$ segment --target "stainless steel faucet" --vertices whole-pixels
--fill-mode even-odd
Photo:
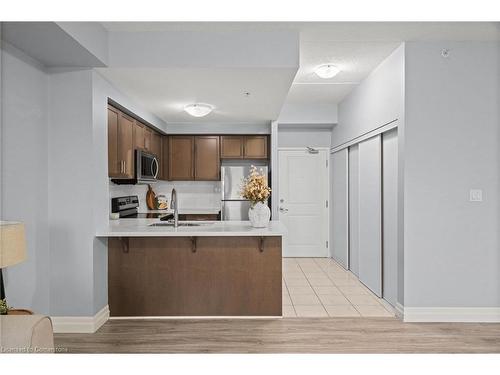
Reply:
[[[175,209],[174,210],[174,227],[177,228],[178,226],[178,203],[177,194],[175,188],[173,188],[171,194],[171,208]]]

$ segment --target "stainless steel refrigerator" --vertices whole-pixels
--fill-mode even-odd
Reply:
[[[221,181],[222,203],[221,220],[226,221],[249,221],[248,212],[251,203],[241,197],[240,192],[243,179],[249,175],[250,171],[251,165],[255,165],[260,172],[261,167],[268,180],[268,184],[270,184],[270,177],[267,163],[252,161],[253,162],[239,161],[232,161],[230,162],[223,162],[221,169]]]

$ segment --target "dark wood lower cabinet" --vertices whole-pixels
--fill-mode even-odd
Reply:
[[[108,297],[111,316],[282,316],[282,268],[281,237],[132,237],[122,239],[110,238],[108,244]]]

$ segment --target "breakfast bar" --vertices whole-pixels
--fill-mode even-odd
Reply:
[[[282,238],[285,229],[280,222],[272,221],[264,228],[253,228],[248,221],[234,222],[179,222],[177,229],[168,223],[152,219],[112,220],[108,227],[96,236],[108,238],[108,298],[111,317],[282,317]]]

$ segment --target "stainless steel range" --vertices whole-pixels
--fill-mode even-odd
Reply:
[[[111,202],[112,208],[112,213],[119,213],[120,218],[160,218],[168,214],[165,212],[156,212],[140,213],[138,212],[139,202],[138,196],[125,196],[123,197],[112,198]]]

